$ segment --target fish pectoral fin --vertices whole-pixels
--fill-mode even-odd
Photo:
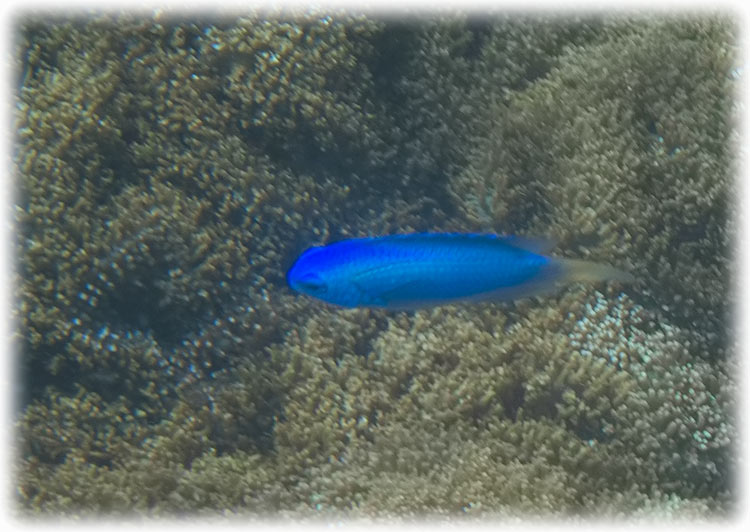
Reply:
[[[390,300],[394,298],[397,294],[402,294],[410,288],[418,286],[420,282],[412,280],[397,285],[388,290],[384,291],[380,293],[380,297],[386,300]]]
[[[374,293],[370,290],[363,290],[359,284],[355,283],[360,294],[360,304],[369,306],[386,307],[390,308],[394,306],[393,301],[404,300],[404,292],[410,288],[418,286],[419,282],[413,280],[398,284],[380,292]]]
[[[387,306],[387,302],[381,298],[379,294],[373,294],[372,291],[364,289],[360,284],[356,282],[351,282],[356,288],[358,292],[359,296],[358,301],[360,306],[372,306],[383,307]]]

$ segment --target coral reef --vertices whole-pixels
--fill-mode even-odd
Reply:
[[[732,26],[720,18],[688,21],[660,20],[619,27],[609,40],[572,48],[558,61],[550,75],[492,107],[483,116],[496,125],[480,140],[467,170],[451,184],[454,196],[476,227],[491,226],[510,233],[546,234],[557,239],[562,249],[583,256],[627,264],[642,281],[641,298],[649,299],[652,306],[668,306],[670,319],[696,332],[694,354],[705,357],[721,356],[722,346],[727,345],[732,232],[729,191],[733,173],[732,154],[736,146],[733,68],[736,57]]]
[[[325,408],[309,409],[309,399],[292,403],[296,410],[307,411],[306,420],[328,419],[326,435],[339,434],[324,454],[333,454],[309,478],[304,498],[317,494],[317,504],[338,509],[344,501],[356,501],[355,511],[389,515],[477,512],[506,515],[535,514],[599,513],[600,506],[627,507],[618,497],[625,493],[634,495],[632,510],[638,508],[638,498],[667,490],[671,496],[698,500],[707,493],[727,495],[730,488],[726,449],[731,425],[732,389],[717,391],[713,384],[728,381],[732,368],[696,368],[686,355],[677,331],[657,326],[650,332],[644,332],[653,316],[624,296],[617,298],[582,291],[564,296],[556,305],[530,310],[523,319],[510,325],[495,309],[459,309],[420,313],[377,337],[368,360],[345,358],[327,371],[324,354],[311,358],[322,377],[312,377],[312,386],[303,385],[299,397],[306,398],[323,383],[335,387]],[[356,366],[374,366],[363,388]],[[285,434],[288,421],[277,427],[277,434]],[[683,397],[676,401],[663,395],[672,392]],[[707,441],[695,434],[710,434]],[[645,353],[658,353],[658,360]]]
[[[727,330],[733,127],[733,25],[721,18],[648,21],[635,19],[440,18],[395,22],[345,13],[307,13],[302,18],[280,13],[221,20],[182,20],[159,13],[149,17],[110,15],[79,19],[19,18],[15,212],[18,372],[16,492],[23,515],[253,515],[295,518],[359,517],[520,518],[532,515],[689,518],[726,515],[733,507],[735,365]],[[302,248],[339,237],[426,229],[512,232],[555,236],[561,253],[629,266],[640,280],[634,287],[573,286],[542,300],[444,307],[414,313],[335,309],[292,295],[284,285],[284,271]]]

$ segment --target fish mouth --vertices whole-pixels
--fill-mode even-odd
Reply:
[[[288,287],[295,289],[291,275],[297,261],[294,262],[286,272],[285,277],[286,282]]]
[[[292,277],[289,281],[292,288],[298,291],[315,296],[319,296],[326,293],[328,290],[328,285],[321,277],[314,273],[310,272],[301,275]]]
[[[288,286],[293,290],[315,296],[323,294],[328,291],[328,286],[325,280],[314,271],[311,271],[307,268],[299,266],[300,259],[304,257],[304,253],[303,256],[299,257],[286,272],[286,281]]]
[[[286,282],[289,287],[296,290],[297,289],[295,286],[297,276],[295,272],[297,268],[300,261],[304,255],[304,252],[302,255],[298,256],[288,269],[286,272],[285,277]]]
[[[294,271],[300,268],[298,268],[301,261],[309,256],[310,252],[318,248],[314,246],[306,249],[300,254],[296,257],[294,261],[291,265],[286,272],[285,278],[287,285],[291,288],[296,289],[295,284],[295,279],[299,278],[298,272]]]

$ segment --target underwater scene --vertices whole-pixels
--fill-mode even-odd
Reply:
[[[226,16],[167,12],[23,15],[14,19],[14,283],[15,357],[13,491],[17,515],[25,517],[237,516],[276,519],[678,519],[728,518],[737,508],[736,468],[738,364],[733,329],[736,218],[734,195],[742,71],[736,24],[729,15],[454,14],[381,17],[349,11],[267,11]],[[539,290],[538,278],[515,263],[565,265],[565,275]]]

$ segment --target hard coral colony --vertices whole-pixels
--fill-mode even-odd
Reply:
[[[18,74],[15,226],[19,385],[16,499],[25,514],[118,515],[245,514],[296,518],[317,515],[356,517],[571,515],[693,517],[726,516],[735,503],[734,468],[736,362],[728,330],[730,243],[735,232],[729,198],[735,138],[736,27],[724,16],[641,18],[463,17],[397,22],[347,14],[261,15],[233,20],[179,20],[160,13],[149,16],[95,16],[84,19],[20,17],[15,53]],[[540,300],[522,298],[511,304],[452,305],[411,312],[325,308],[286,289],[283,272],[309,243],[430,230],[550,235],[561,259],[617,264],[637,277],[637,284],[571,285]]]

